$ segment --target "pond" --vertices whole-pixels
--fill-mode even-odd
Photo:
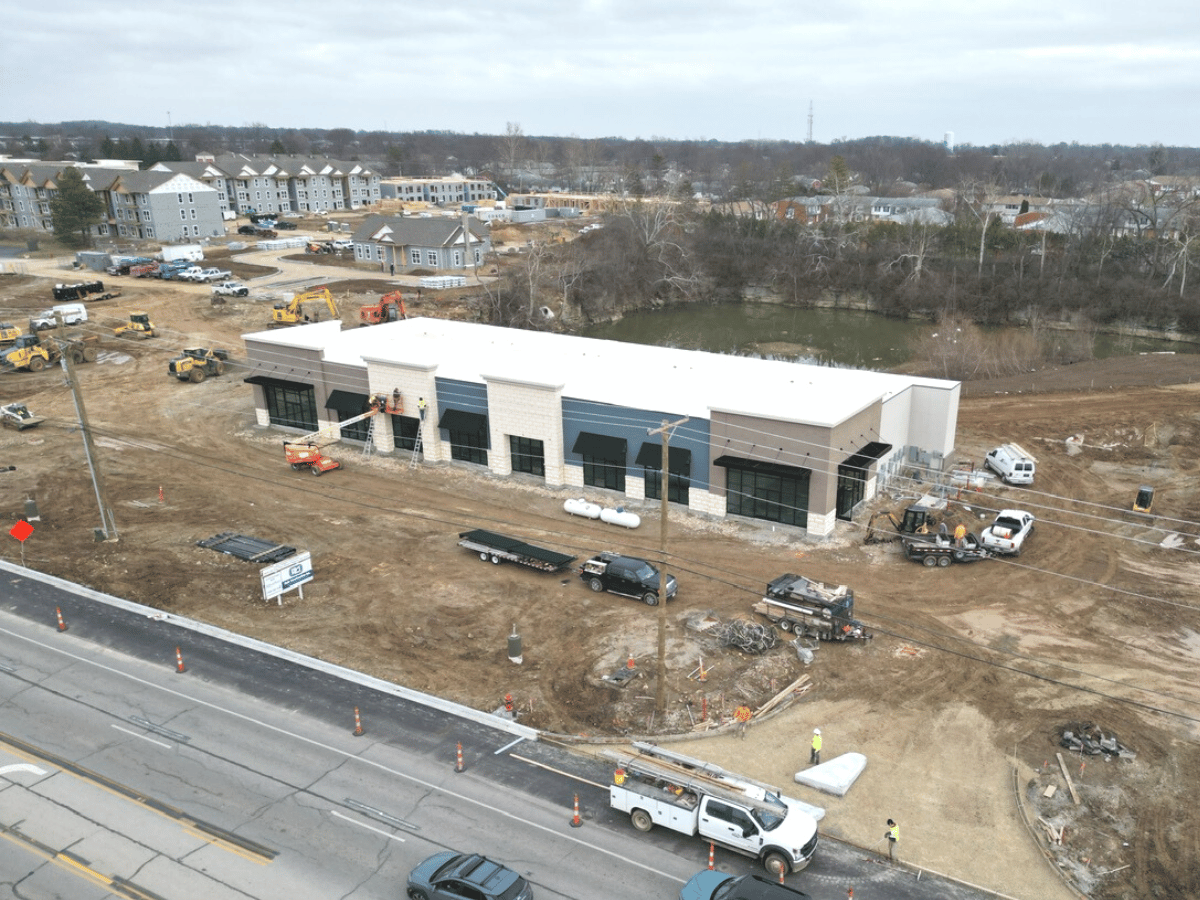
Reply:
[[[896,319],[857,310],[795,308],[766,302],[678,307],[630,313],[618,321],[590,326],[582,331],[583,336],[637,343],[858,368],[891,370],[912,360],[915,343],[936,329],[929,321]],[[1122,335],[1098,334],[1093,337],[1093,354],[1097,358],[1155,352],[1200,353],[1198,345]],[[1022,330],[1012,326],[985,329],[990,333]]]

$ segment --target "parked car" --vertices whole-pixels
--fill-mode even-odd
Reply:
[[[660,580],[659,571],[646,560],[603,552],[584,562],[578,571],[582,580],[595,592],[605,591],[640,600],[651,606],[658,605]],[[668,573],[666,577],[665,596],[669,600],[676,595],[678,586],[675,576]]]
[[[243,225],[238,227],[237,232],[240,235],[254,235],[258,234],[260,230],[252,225]]]
[[[297,226],[295,223],[284,220],[280,220],[275,223],[274,228],[278,230],[296,230]]]
[[[681,889],[679,895],[680,900],[810,900],[809,895],[786,885],[755,875],[734,876],[715,870],[704,870],[692,877]]]
[[[410,872],[407,883],[407,895],[412,900],[502,900],[532,900],[532,889],[527,880],[512,870],[481,855],[442,851],[427,858]]]
[[[1034,528],[1034,517],[1031,513],[1020,510],[1003,510],[998,513],[995,521],[981,532],[980,539],[984,547],[995,553],[1016,556],[1020,555],[1025,540]]]
[[[335,239],[330,242],[333,249],[338,251],[343,250],[349,250],[353,248],[353,242],[349,239]]]

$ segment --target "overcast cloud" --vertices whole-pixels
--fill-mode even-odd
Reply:
[[[6,51],[0,61],[0,121],[94,119],[149,125],[214,124],[502,134],[512,121],[527,135],[693,139],[806,139],[811,101],[814,141],[889,135],[939,141],[950,131],[958,143],[1063,142],[1196,146],[1200,79],[1200,11],[1181,0],[1140,7],[1104,0],[1010,0],[986,4],[868,0],[842,2],[674,0],[457,0],[234,2],[87,2],[48,0],[8,9]]]

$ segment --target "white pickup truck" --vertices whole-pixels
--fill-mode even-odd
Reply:
[[[222,281],[212,286],[212,293],[216,296],[225,296],[244,297],[248,295],[248,288],[242,283],[235,281]]]
[[[994,553],[1015,556],[1019,556],[1025,540],[1034,528],[1034,515],[1023,510],[1003,510],[998,513],[994,522],[981,531],[980,540],[983,546]]]
[[[803,870],[811,861],[818,841],[816,820],[801,802],[782,796],[776,788],[730,773],[714,765],[645,743],[634,743],[635,754],[608,752],[604,754],[618,765],[610,789],[610,807],[629,814],[633,826],[644,833],[657,824],[688,835],[695,835],[738,853],[760,860],[771,875]]]

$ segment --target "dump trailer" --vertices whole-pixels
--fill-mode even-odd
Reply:
[[[804,576],[789,573],[779,576],[768,584],[765,596],[752,609],[772,621],[783,631],[825,640],[841,641],[866,639],[870,637],[862,623],[853,618],[854,593],[846,585],[827,585]]]
[[[717,766],[653,745],[637,742],[632,745],[636,753],[606,751],[602,754],[616,764],[610,789],[610,808],[628,814],[635,829],[646,833],[657,825],[688,835],[692,835],[760,861],[766,870],[779,878],[790,871],[800,871],[810,863],[818,843],[817,822],[801,802],[783,796],[776,787],[728,772]]]
[[[496,565],[506,561],[548,572],[558,572],[570,565],[576,558],[534,545],[506,536],[484,530],[473,530],[459,533],[459,546],[478,553],[480,559]]]
[[[925,536],[905,535],[901,537],[906,558],[921,563],[927,567],[948,567],[952,562],[967,563],[991,558],[991,552],[981,544],[977,536],[968,532],[964,537],[962,547],[958,546],[952,537],[943,534]]]

